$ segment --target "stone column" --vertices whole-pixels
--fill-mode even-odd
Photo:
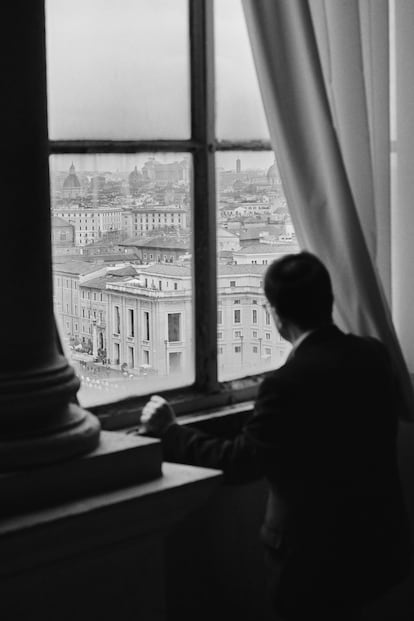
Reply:
[[[99,423],[96,418],[72,402],[80,384],[72,368],[58,350],[52,300],[51,238],[48,156],[44,14],[43,0],[15,0],[10,6],[0,42],[2,71],[2,97],[0,102],[2,123],[2,241],[0,245],[2,302],[1,309],[2,344],[0,359],[0,471],[9,471],[52,462],[91,451],[99,444]]]

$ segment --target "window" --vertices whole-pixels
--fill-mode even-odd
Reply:
[[[134,348],[130,346],[128,346],[128,364],[129,368],[134,368],[135,366],[135,355]]]
[[[255,309],[253,309],[252,314],[252,323],[256,324],[257,322],[257,310]]]
[[[176,342],[181,340],[180,335],[180,323],[181,317],[180,313],[168,313],[168,342]]]
[[[252,349],[253,353],[258,353],[258,348],[257,346],[253,346]]]
[[[234,348],[234,352],[237,353],[241,353],[241,346],[235,346]]]
[[[271,340],[271,334],[268,332],[266,332],[265,336],[266,340]]]
[[[120,363],[120,344],[118,343],[114,343],[114,363],[115,365],[119,365]]]
[[[134,315],[134,310],[132,309],[128,309],[128,336],[130,337],[134,337],[135,335]]]
[[[150,315],[148,311],[144,311],[144,337],[143,335],[144,340],[149,341],[150,341]]]
[[[143,350],[143,363],[144,365],[148,365],[150,364],[149,359],[150,361],[149,354],[149,350]]]
[[[234,330],[234,338],[240,338],[242,336],[242,332],[240,330],[236,330],[235,332]]]
[[[195,381],[201,391],[214,392],[223,380],[255,374],[265,369],[242,354],[232,368],[232,326],[249,329],[249,314],[229,308],[228,315],[216,309],[223,296],[241,295],[235,304],[254,296],[253,305],[262,297],[262,267],[223,256],[238,250],[239,235],[230,231],[236,220],[230,213],[219,220],[219,200],[227,195],[232,203],[240,205],[237,219],[246,223],[246,238],[253,239],[259,225],[272,236],[268,213],[262,215],[255,202],[263,207],[270,199],[284,226],[290,226],[289,216],[273,156],[240,3],[232,1],[211,3],[183,0],[125,0],[128,10],[122,11],[114,4],[112,19],[109,6],[104,19],[98,4],[85,0],[46,0],[50,159],[53,215],[62,214],[69,205],[81,202],[93,207],[94,224],[96,211],[105,207],[105,234],[99,230],[100,242],[111,241],[108,234],[119,232],[121,239],[132,236],[136,214],[127,215],[119,205],[141,205],[146,213],[139,215],[139,231],[150,238],[159,226],[149,215],[159,209],[153,205],[171,204],[168,193],[179,196],[180,218],[162,212],[162,235],[173,246],[128,247],[128,251],[142,258],[141,273],[134,284],[115,266],[108,278],[98,270],[95,275],[87,273],[93,262],[78,249],[88,242],[79,230],[86,225],[86,217],[73,223],[77,260],[88,264],[79,276],[104,279],[107,356],[128,363],[128,337],[138,337],[148,349],[135,352],[135,363],[149,355],[154,372],[146,382],[129,382],[129,395],[152,392],[157,384],[164,388],[189,386]],[[105,178],[122,179],[118,193],[102,195],[90,180]],[[209,52],[210,36],[193,28],[206,22],[215,39],[215,59]],[[217,364],[217,322],[224,336],[223,359]],[[218,228],[217,247],[209,233],[216,224],[230,230],[223,239]],[[130,45],[120,45],[110,25],[116,20],[118,37]],[[130,296],[134,296],[136,318],[127,306]],[[262,323],[262,317],[252,310],[252,324]],[[215,84],[207,80],[209,70],[215,68]],[[212,266],[221,254],[216,277]],[[205,350],[210,352],[207,363],[201,363]],[[173,288],[163,286],[161,279],[174,283]],[[147,54],[156,40],[156,54]],[[191,283],[202,283],[194,293]],[[249,149],[249,141],[255,141],[254,152]],[[233,304],[228,296],[224,306]],[[74,183],[64,184],[68,176]],[[239,105],[242,96],[247,105]]]
[[[119,334],[121,330],[120,329],[120,310],[119,306],[115,305],[114,308],[114,332],[117,334]]]

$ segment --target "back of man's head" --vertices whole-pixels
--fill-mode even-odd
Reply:
[[[299,253],[287,255],[280,259],[274,261],[268,268],[265,275],[264,286],[265,294],[269,302],[280,317],[294,323],[303,330],[315,329],[332,322],[333,295],[331,281],[328,271],[321,261],[313,254],[304,251]]]

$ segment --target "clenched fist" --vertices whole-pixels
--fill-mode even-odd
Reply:
[[[151,435],[160,436],[164,433],[171,424],[175,422],[176,418],[174,410],[170,405],[167,400],[158,395],[153,395],[143,408],[140,421],[142,426],[142,431]]]

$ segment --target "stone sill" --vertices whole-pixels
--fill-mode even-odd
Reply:
[[[99,446],[92,452],[83,456],[55,463],[0,475],[0,493],[2,500],[0,511],[0,518],[65,502],[90,495],[155,479],[161,476],[162,453],[160,441],[156,439],[128,435],[121,433],[101,431]]]
[[[187,514],[200,506],[219,485],[221,480],[221,471],[175,464],[163,463],[162,475],[154,480],[101,494],[90,495],[86,498],[66,503],[50,508],[18,515],[0,520],[0,576],[9,576],[60,560],[78,557],[102,547],[139,539],[150,534],[163,534]],[[58,477],[55,482],[59,485]]]

